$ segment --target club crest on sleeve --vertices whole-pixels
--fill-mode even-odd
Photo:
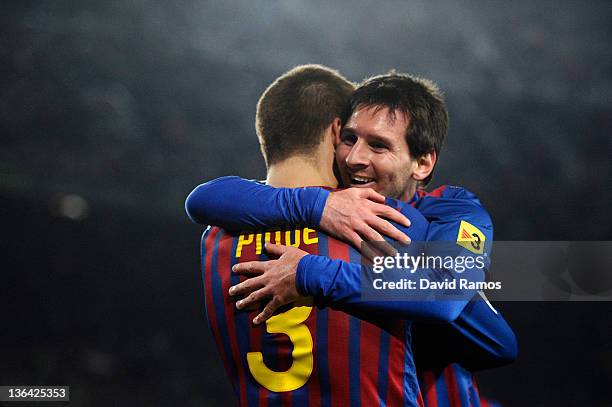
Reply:
[[[476,254],[484,254],[484,248],[485,236],[478,228],[466,221],[462,220],[460,224],[459,231],[457,237],[457,244]]]

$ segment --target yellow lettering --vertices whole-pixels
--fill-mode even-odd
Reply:
[[[312,229],[306,228],[305,228],[303,232],[303,240],[306,245],[308,245],[318,243],[318,238],[316,235],[316,231]],[[310,237],[310,234],[314,234],[314,237]]]
[[[252,234],[246,235],[240,234],[236,250],[236,258],[242,257],[241,256],[243,246],[251,244],[253,241],[254,235]]]
[[[287,246],[299,247],[301,243],[301,231],[303,234],[303,243],[307,245],[318,243],[318,238],[315,230],[308,228],[304,228],[302,231],[298,230],[293,230],[285,231],[284,242],[281,240],[282,236],[282,232],[280,231],[251,234],[240,234],[236,250],[236,258],[241,257],[243,248],[251,244],[255,243],[255,254],[260,255],[262,253],[265,242],[271,242],[273,232],[274,234],[274,243],[279,244],[283,244]]]
[[[280,372],[271,370],[266,366],[261,352],[247,352],[247,360],[249,369],[256,381],[269,390],[275,392],[286,392],[295,390],[305,385],[313,372],[313,342],[311,333],[305,323],[311,312],[312,307],[302,306],[293,308],[281,314],[275,315],[266,321],[266,330],[270,333],[279,333],[286,334],[290,339],[293,345],[293,350],[292,354],[293,360],[291,367],[286,371]]]
[[[290,246],[299,247],[300,245],[300,233],[299,229],[294,231],[286,231],[285,234],[285,244],[286,246]],[[291,233],[294,232],[295,234],[295,240],[292,244],[291,242]]]

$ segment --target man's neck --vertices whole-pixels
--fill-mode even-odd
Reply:
[[[294,156],[283,161],[270,166],[268,169],[266,182],[270,185],[276,187],[285,187],[294,188],[308,186],[324,186],[333,188],[337,187],[338,183],[331,169],[331,163],[323,163],[318,160],[313,160],[312,157]]]
[[[411,186],[405,190],[403,194],[399,197],[400,200],[404,202],[408,202],[414,195],[416,192],[418,184],[414,183],[415,184],[411,184]]]

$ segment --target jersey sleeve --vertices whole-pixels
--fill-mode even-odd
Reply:
[[[402,277],[413,281],[417,285],[421,279],[436,282],[449,282],[464,279],[472,283],[484,281],[486,271],[490,263],[490,250],[492,238],[492,223],[488,214],[476,199],[454,196],[447,198],[436,198],[424,203],[425,210],[418,206],[420,213],[427,213],[429,224],[426,235],[422,240],[426,242],[426,251],[428,255],[458,258],[478,260],[482,267],[468,270],[446,265],[442,267],[421,267],[418,272],[410,275],[403,273]],[[362,301],[362,277],[372,275],[372,270],[366,269],[361,265],[309,255],[302,258],[297,271],[297,287],[303,294],[321,297],[330,302],[346,305],[359,304],[359,307],[378,311],[382,310],[404,319],[451,322],[456,320],[478,290],[471,285],[462,288],[459,284],[446,297],[426,298],[422,295],[413,297],[418,301],[406,300],[384,301]]]
[[[288,226],[306,226],[314,228],[318,227],[329,192],[322,188],[317,187],[297,188],[276,188],[234,176],[219,178],[200,185],[193,190],[186,200],[185,205],[186,212],[192,221],[200,224],[218,226],[230,231],[265,229]]]
[[[410,297],[396,298],[387,298],[382,295],[381,300],[363,300],[362,288],[365,284],[370,286],[377,275],[370,266],[331,259],[325,256],[307,255],[300,260],[296,274],[296,286],[301,295],[312,296],[321,303],[339,306],[347,310],[372,313],[383,313],[394,318],[428,322],[449,322],[455,320],[473,293],[471,289],[465,294],[455,296],[456,300],[433,301],[424,291],[413,292]],[[413,242],[402,252],[417,257],[423,248],[423,242],[427,236],[430,225],[420,212],[411,206],[388,198],[387,204],[396,207],[405,215],[411,219],[411,226],[407,228],[395,225],[410,237]],[[448,271],[432,268],[423,268],[414,273],[399,273],[392,270],[387,276],[387,280],[394,283],[412,281],[418,285],[421,278],[431,281],[440,281],[447,277]]]
[[[450,322],[456,319],[464,304],[457,301],[394,300],[372,301],[363,301],[361,289],[361,275],[373,275],[372,270],[366,266],[339,260],[333,260],[323,256],[307,255],[300,260],[296,274],[296,288],[301,295],[312,296],[323,305],[332,304],[349,312],[353,311],[377,314],[383,314],[388,317],[423,322]],[[412,275],[410,280],[415,280],[419,277]]]
[[[450,324],[467,342],[458,354],[463,357],[462,365],[471,370],[496,367],[510,363],[516,359],[518,352],[518,347],[515,334],[499,312],[493,308],[487,300],[482,298],[477,298],[469,303],[459,317]]]
[[[443,325],[427,324],[413,324],[413,347],[418,366],[423,369],[433,369],[453,363],[458,363],[471,371],[497,367],[510,363],[516,359],[518,351],[517,341],[514,333],[501,314],[497,311],[484,299],[477,295],[463,310],[457,319],[448,324]]]
[[[502,316],[491,307],[489,303],[476,294],[473,300],[467,304],[456,320],[445,326],[415,326],[415,355],[426,349],[436,353],[419,358],[431,362],[437,358],[445,358],[444,363],[459,362],[464,366],[473,369],[489,368],[509,363],[517,357],[517,345],[515,335]],[[450,187],[449,195],[436,198],[424,198],[417,207],[426,214],[430,222],[427,241],[437,241],[456,242],[455,248],[458,254],[474,257],[479,256],[484,260],[483,275],[473,277],[482,282],[489,267],[493,237],[493,226],[490,217],[477,198],[472,193],[461,188]],[[424,342],[427,346],[417,346]]]
[[[430,223],[426,240],[432,242],[443,242],[452,243],[452,245],[444,245],[445,248],[453,248],[453,254],[471,257],[479,257],[483,259],[485,264],[484,271],[488,270],[490,263],[490,259],[493,237],[493,226],[491,218],[478,199],[470,192],[458,187],[451,187],[450,195],[437,198],[429,197],[423,198],[417,206],[418,210],[423,213]]]

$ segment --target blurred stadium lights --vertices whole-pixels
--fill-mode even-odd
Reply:
[[[51,200],[51,209],[54,214],[71,220],[78,221],[84,220],[90,214],[90,208],[88,202],[81,196],[74,194],[67,194],[58,196]]]
[[[241,0],[221,3],[190,0],[179,3],[156,0],[140,2],[4,2],[0,5],[2,65],[0,111],[0,192],[34,194],[43,199],[64,190],[92,198],[99,204],[184,219],[182,201],[197,183],[222,175],[235,174],[258,179],[266,172],[254,132],[254,110],[259,95],[274,78],[297,63],[322,63],[338,69],[353,81],[394,68],[434,79],[446,94],[452,123],[434,183],[461,184],[476,191],[496,218],[496,230],[505,238],[525,238],[543,225],[519,223],[541,212],[566,213],[582,211],[590,238],[610,237],[606,199],[588,203],[579,198],[594,190],[606,191],[602,180],[611,178],[608,157],[612,115],[608,100],[612,92],[611,3],[603,1],[518,2],[499,4],[481,0],[470,2],[441,1],[337,2],[252,2]],[[572,239],[569,222],[561,221],[546,225],[551,234],[540,238]],[[528,187],[530,200],[519,199]]]

